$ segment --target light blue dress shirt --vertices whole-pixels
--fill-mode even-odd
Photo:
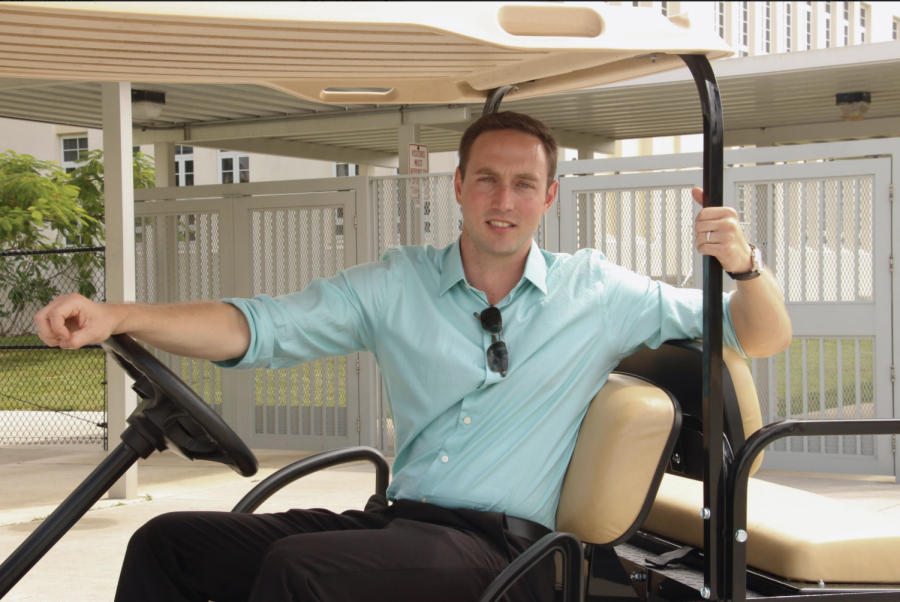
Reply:
[[[486,352],[492,341],[473,314],[489,307],[485,294],[467,285],[457,242],[441,250],[430,246],[389,248],[380,261],[353,267],[327,279],[316,280],[301,292],[285,296],[227,300],[245,313],[251,327],[251,343],[245,357],[217,364],[233,368],[282,368],[316,359],[367,350],[373,353],[381,369],[393,420],[397,451],[388,498],[426,501],[445,507],[502,512],[541,523],[552,529],[563,479],[586,408],[620,360],[644,345],[656,348],[665,340],[702,337],[702,293],[698,290],[673,288],[607,262],[600,251],[585,249],[573,255],[548,253],[532,245],[522,280],[499,304],[510,364],[506,378],[487,369]],[[724,343],[742,352],[732,326],[729,308],[730,295],[724,295]]]

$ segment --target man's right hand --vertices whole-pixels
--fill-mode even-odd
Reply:
[[[66,349],[78,349],[86,345],[101,343],[115,332],[121,320],[115,306],[96,303],[74,292],[73,294],[57,297],[37,313],[34,318],[39,336],[48,346]]]

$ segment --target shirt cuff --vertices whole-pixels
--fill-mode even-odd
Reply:
[[[723,295],[723,343],[737,351],[743,359],[748,357],[742,347],[734,329],[730,308],[731,299],[735,291]]]
[[[259,335],[256,326],[258,318],[252,306],[252,300],[236,298],[226,298],[219,301],[231,304],[243,313],[249,325],[250,333],[250,343],[247,352],[241,357],[211,362],[216,366],[227,369],[241,369],[246,370],[261,367],[265,364],[266,358],[260,358],[260,351],[264,342]]]

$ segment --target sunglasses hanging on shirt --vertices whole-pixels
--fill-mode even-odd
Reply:
[[[501,336],[503,328],[502,323],[502,317],[499,309],[491,305],[481,313],[475,312],[475,317],[479,319],[484,330],[491,334],[492,343],[486,351],[488,368],[492,371],[498,373],[504,378],[509,365],[508,352],[505,342],[502,341]]]

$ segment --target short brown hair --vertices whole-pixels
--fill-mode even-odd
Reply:
[[[459,149],[459,169],[464,179],[471,148],[475,141],[481,134],[492,131],[513,130],[534,136],[539,139],[545,151],[548,162],[548,176],[547,187],[551,184],[555,178],[558,156],[558,143],[547,125],[540,121],[524,114],[513,112],[505,112],[501,113],[494,113],[483,116],[467,128],[462,137]]]

